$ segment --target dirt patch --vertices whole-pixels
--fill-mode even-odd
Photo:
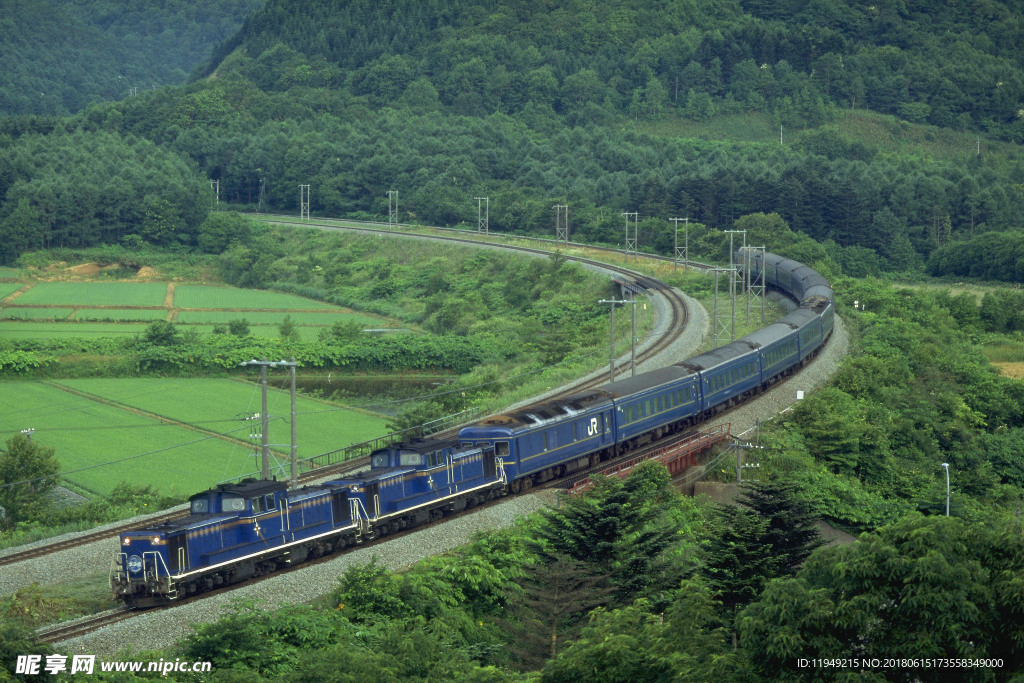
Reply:
[[[173,308],[174,304],[174,296],[176,288],[176,283],[171,282],[167,284],[167,288],[164,303],[164,307],[169,308]]]
[[[150,278],[155,277],[159,274],[153,267],[146,266],[139,269],[135,277],[142,278]]]
[[[1002,375],[1019,380],[1024,380],[1024,362],[993,362],[992,365],[996,367]]]
[[[102,269],[97,263],[86,263],[71,267],[68,270],[78,275],[89,276],[98,274]]]

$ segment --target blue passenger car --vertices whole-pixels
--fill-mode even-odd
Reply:
[[[459,431],[459,439],[462,444],[492,445],[498,458],[504,463],[514,492],[586,466],[594,456],[600,457],[601,452],[614,450],[616,439],[614,431],[614,404],[608,392],[598,390],[572,396],[564,400],[544,402],[502,415],[492,416]]]
[[[762,387],[766,387],[799,363],[798,335],[795,325],[780,322],[769,325],[748,335],[744,339],[752,344],[757,348],[760,355],[761,377]]]
[[[719,411],[736,403],[742,395],[759,387],[761,380],[760,359],[757,349],[743,339],[691,358],[678,364],[688,369],[700,373],[702,410],[705,414]]]
[[[799,357],[801,362],[818,349],[823,343],[821,318],[812,310],[805,308],[798,308],[783,317],[781,322],[797,326],[799,350]]]
[[[617,442],[621,444],[660,437],[674,426],[684,426],[690,424],[700,411],[700,390],[698,373],[690,369],[674,365],[610,383],[602,388],[615,396],[616,436]]]

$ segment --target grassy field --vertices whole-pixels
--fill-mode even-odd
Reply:
[[[0,299],[2,299],[17,291],[23,287],[25,283],[17,282],[0,282]]]
[[[166,318],[168,311],[164,309],[78,309],[74,316],[74,320],[80,320],[145,321],[162,320]]]
[[[260,410],[261,397],[258,384],[226,379],[136,378],[132,379],[99,379],[61,380],[59,384],[134,408],[198,426],[220,431],[237,428],[241,416]],[[379,416],[349,410],[337,405],[300,396],[297,401],[297,422],[299,433],[300,457],[308,457],[385,434],[385,419]],[[287,383],[287,373],[273,371],[268,382],[272,388],[268,396],[268,408],[271,415],[271,442],[277,444],[288,444],[290,402],[288,392],[283,388]]]
[[[260,391],[256,384],[227,380],[113,379],[65,381],[58,385],[36,382],[0,382],[0,405],[11,406],[0,415],[0,436],[3,440],[29,426],[37,430],[33,438],[55,449],[68,481],[86,491],[105,496],[119,481],[152,485],[169,495],[186,495],[221,481],[258,470],[251,447],[216,438],[201,430],[230,435],[248,443],[249,424],[239,418],[260,408]],[[384,418],[303,397],[298,402],[299,457],[306,457],[385,434]],[[289,401],[287,393],[276,388],[270,395],[270,440],[280,454],[289,451]],[[76,389],[79,395],[61,390],[61,385]]]
[[[88,306],[103,305],[150,306],[162,306],[166,295],[167,285],[162,283],[94,282],[38,282],[16,300],[19,305],[38,304],[53,305],[66,305],[70,304]]]
[[[69,317],[75,310],[68,308],[8,308],[0,309],[0,317],[12,319],[25,320],[63,320]]]
[[[260,290],[249,290],[236,288],[193,285],[181,285],[176,288],[174,295],[174,306],[181,308],[269,309],[321,309],[342,311],[339,307],[326,303],[289,294]]]
[[[52,323],[36,322],[4,321],[0,319],[0,336],[7,339],[49,339],[80,336],[90,338],[105,336],[120,336],[143,333],[146,326],[142,324],[118,323],[109,323],[63,322],[58,325]]]
[[[996,362],[992,364],[998,368],[1001,374],[1019,380],[1024,380],[1024,362]]]
[[[234,320],[244,319],[252,325],[278,325],[289,315],[295,324],[301,326],[328,326],[337,321],[354,322],[367,327],[377,327],[382,326],[382,321],[365,315],[342,313],[292,312],[242,311],[181,311],[177,317],[177,323],[224,324]]]
[[[321,330],[339,321],[356,323],[368,328],[395,327],[396,321],[370,315],[353,313],[340,307],[293,295],[261,290],[247,290],[220,286],[180,285],[174,289],[173,305],[165,306],[168,287],[165,283],[94,282],[37,282],[28,291],[0,309],[0,334],[11,339],[114,336],[143,333],[146,326],[129,323],[169,319],[205,334],[212,333],[215,325],[224,325],[235,320],[245,319],[252,325],[251,332],[254,336],[273,338],[279,336],[277,328],[289,314],[303,338],[311,339]],[[23,287],[23,283],[0,283],[0,298]],[[180,311],[179,308],[222,309]],[[112,305],[125,306],[129,308],[94,308]],[[155,305],[160,308],[130,308]],[[36,323],[14,321],[41,321]]]

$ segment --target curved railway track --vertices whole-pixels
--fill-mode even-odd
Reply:
[[[613,272],[630,279],[640,288],[652,293],[657,292],[664,298],[669,308],[669,320],[663,333],[637,355],[637,365],[656,356],[673,343],[686,324],[687,312],[685,301],[680,293],[657,280],[623,267],[581,257],[567,256],[567,260],[572,260]],[[146,527],[187,516],[186,510],[166,513],[142,522],[128,523],[101,531],[90,532],[65,540],[6,555],[0,558],[0,566],[8,565],[67,549],[118,536],[122,532]],[[413,238],[443,240],[474,246],[488,246],[547,256],[551,254],[550,250],[485,242],[464,238],[428,235],[390,230],[387,234]],[[299,482],[303,484],[329,476],[366,466],[369,461],[368,456],[316,469],[299,475]],[[276,218],[270,223],[328,230],[364,232],[378,234],[380,229],[331,225],[326,223],[292,221]],[[577,380],[550,397],[554,398],[565,396],[607,383],[607,375],[601,374],[592,377]],[[437,435],[442,438],[457,433],[457,427]],[[597,248],[611,252],[616,250],[608,248]]]

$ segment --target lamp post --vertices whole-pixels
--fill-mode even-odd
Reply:
[[[946,479],[946,516],[949,517],[950,509],[950,490],[949,467],[949,463],[943,463],[940,465],[944,468]]]

